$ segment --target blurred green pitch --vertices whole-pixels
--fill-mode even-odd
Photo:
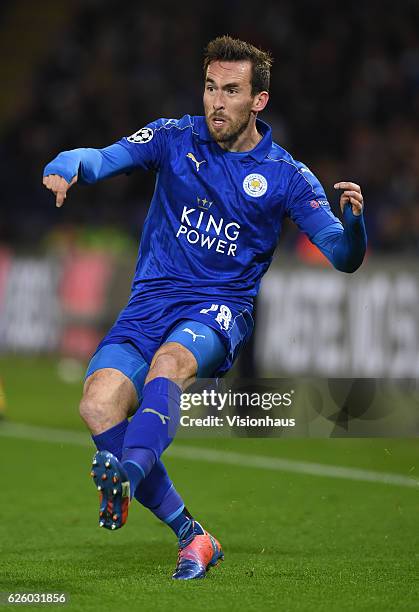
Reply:
[[[236,610],[419,610],[419,559],[418,534],[419,488],[409,488],[205,462],[198,458],[193,462],[174,456],[166,458],[168,469],[191,511],[221,540],[227,559],[203,581],[180,584],[169,579],[176,562],[176,543],[171,532],[137,504],[132,505],[128,525],[116,533],[105,532],[97,527],[97,496],[88,476],[93,449],[52,438],[50,442],[26,440],[0,435],[2,486],[0,591],[66,591],[71,597],[67,609],[81,611],[147,609]],[[190,440],[176,443],[240,453],[315,462],[412,476],[419,473],[419,452],[416,440],[296,440]],[[1,358],[0,373],[5,388],[7,421],[64,429],[84,430],[76,412],[81,390],[80,383],[64,383],[58,378],[55,360]]]

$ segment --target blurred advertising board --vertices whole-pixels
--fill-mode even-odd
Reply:
[[[255,342],[256,358],[260,371],[269,376],[283,376],[288,374],[351,377],[419,377],[419,275],[417,266],[410,260],[372,259],[354,274],[344,274],[331,269],[310,268],[282,258],[269,271],[264,279],[259,299]]]
[[[301,376],[401,378],[419,377],[419,273],[411,260],[370,258],[359,271],[351,275],[340,273],[332,269],[302,265],[291,259],[281,256],[272,266],[263,281],[258,301],[255,334],[255,358],[259,375],[272,377]],[[103,251],[77,252],[62,258],[40,257],[16,257],[0,250],[0,352],[54,352],[81,357],[89,356],[128,298],[134,263],[133,258],[113,257]]]
[[[101,337],[101,328],[108,323],[108,304],[115,267],[112,258],[101,252],[75,252],[65,257],[16,257],[0,253],[0,352],[60,352],[80,357],[85,357],[91,354]]]

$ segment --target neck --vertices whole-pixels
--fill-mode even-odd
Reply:
[[[257,131],[256,122],[256,116],[252,116],[249,121],[249,122],[244,131],[235,137],[234,141],[230,141],[218,143],[221,148],[227,151],[234,152],[244,152],[252,150],[259,143],[263,136]]]

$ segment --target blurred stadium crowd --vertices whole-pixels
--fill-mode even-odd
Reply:
[[[60,151],[81,146],[103,147],[133,132],[157,117],[179,117],[186,113],[201,114],[202,77],[201,62],[203,49],[210,38],[227,33],[244,39],[271,51],[274,57],[270,105],[262,118],[272,124],[275,140],[310,167],[322,181],[333,203],[338,199],[331,188],[337,180],[353,180],[361,184],[367,204],[367,225],[371,251],[413,254],[419,250],[419,2],[406,0],[396,3],[385,0],[344,3],[304,0],[265,0],[260,6],[236,0],[227,3],[165,2],[140,3],[133,0],[87,0],[76,2],[71,12],[63,1],[60,11],[69,13],[57,35],[46,41],[39,61],[27,81],[24,104],[11,120],[0,122],[1,190],[0,243],[32,249],[59,225],[114,226],[137,238],[153,188],[153,176],[138,172],[128,181],[124,176],[71,194],[64,208],[57,212],[51,195],[41,188],[42,166]],[[16,45],[32,54],[31,39],[23,33]],[[0,16],[5,28],[7,11],[13,11],[13,3],[4,2]],[[295,231],[289,231],[284,246],[291,250],[295,245]],[[43,21],[47,24],[49,1],[43,7]],[[22,95],[9,87],[7,97]],[[2,55],[2,65],[10,59]]]

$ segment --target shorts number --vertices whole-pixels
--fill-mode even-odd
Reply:
[[[205,308],[200,310],[200,313],[206,314],[218,312],[217,316],[215,318],[216,322],[219,324],[221,329],[228,330],[232,317],[231,310],[225,305],[212,304],[210,308]]]

